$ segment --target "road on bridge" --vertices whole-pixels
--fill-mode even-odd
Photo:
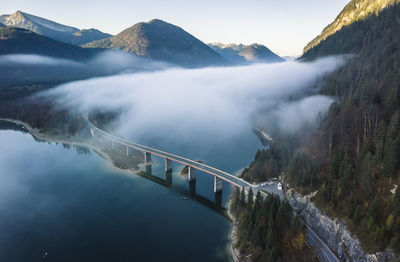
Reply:
[[[90,129],[94,131],[95,134],[103,137],[106,139],[125,146],[129,147],[161,157],[165,159],[168,159],[181,164],[192,167],[196,169],[217,177],[234,185],[234,186],[248,190],[254,186],[242,179],[233,175],[223,171],[202,163],[177,155],[173,154],[153,148],[143,145],[131,142],[127,140],[117,137],[105,132],[98,128],[89,121],[88,121]]]
[[[247,191],[251,188],[255,195],[261,188],[262,195],[267,195],[262,191],[269,191],[269,188],[259,185],[253,185],[242,179],[233,175],[215,168],[178,155],[173,154],[129,141],[112,135],[99,129],[88,120],[89,127],[95,134],[105,138],[106,139],[125,146],[141,151],[156,155],[165,159],[168,159],[181,164],[192,167],[217,177],[230,183],[237,187],[246,189]],[[340,262],[339,258],[336,255],[318,235],[306,224],[306,232],[307,242],[314,248],[319,259],[323,262]],[[282,199],[282,193],[278,194]]]

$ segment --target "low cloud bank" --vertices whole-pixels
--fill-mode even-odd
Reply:
[[[170,67],[170,65],[130,54],[120,51],[112,50],[108,50],[100,53],[91,59],[83,61],[76,61],[68,59],[58,58],[32,54],[18,54],[0,55],[0,79],[3,83],[16,84],[44,81],[68,81],[108,75],[130,73],[135,72],[161,70]]]
[[[111,110],[122,110],[119,133],[137,141],[143,141],[144,137],[155,139],[167,139],[172,142],[186,143],[188,142],[206,146],[219,141],[231,141],[249,132],[255,123],[275,128],[283,132],[295,132],[304,124],[313,122],[320,111],[325,113],[333,99],[324,96],[314,95],[293,100],[301,93],[313,93],[311,86],[319,79],[345,63],[346,58],[340,57],[330,57],[307,63],[291,62],[272,64],[260,64],[249,66],[194,69],[171,69],[160,71],[118,75],[68,83],[44,94],[55,98],[59,106],[64,106],[77,109],[84,113],[94,109]]]
[[[69,66],[81,66],[82,64],[71,60],[56,58],[38,55],[32,54],[11,54],[7,55],[0,55],[0,65],[10,65],[8,66],[17,65],[49,65],[54,66],[58,65]]]

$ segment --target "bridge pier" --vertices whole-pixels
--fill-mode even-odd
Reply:
[[[222,191],[218,191],[220,192],[216,192],[214,193],[215,207],[219,209],[222,208]]]
[[[145,167],[146,171],[146,175],[149,176],[153,175],[152,174],[152,165],[150,164],[151,165],[146,165]]]
[[[126,146],[126,156],[129,156],[129,148],[130,147]]]
[[[94,133],[93,129],[90,129],[91,136],[94,137]]]
[[[216,176],[214,176],[214,193],[221,192],[222,192],[222,179]]]
[[[172,161],[170,159],[166,158],[165,159],[165,172],[172,172]]]
[[[111,149],[114,149],[114,143],[115,142],[111,141]]]
[[[191,180],[193,181],[189,181],[189,188],[190,196],[193,197],[196,195],[196,180]]]
[[[172,171],[168,172],[165,173],[166,178],[165,181],[166,179],[166,184],[168,185],[172,185]]]
[[[147,165],[151,165],[152,163],[151,157],[151,153],[147,152],[145,152],[145,164]]]
[[[194,181],[196,178],[196,169],[190,166],[188,166],[188,180],[190,181]]]

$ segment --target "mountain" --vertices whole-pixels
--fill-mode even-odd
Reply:
[[[181,28],[161,20],[156,19],[146,23],[142,22],[126,29],[115,36],[110,38],[96,41],[83,45],[83,47],[92,48],[109,48],[123,50],[137,55],[190,67],[195,67],[207,65],[223,65],[227,63],[221,56],[201,41],[185,31]]]
[[[73,45],[65,43],[40,35],[28,30],[12,27],[2,27],[0,30],[0,55],[11,54],[35,54],[77,60],[87,59],[92,57],[100,51],[97,49],[86,49]]]
[[[250,45],[236,44],[227,44],[227,45],[220,43],[210,43],[209,46],[227,60],[236,63],[243,63],[262,62],[266,63],[283,62],[284,60],[273,52],[263,45],[254,43]]]
[[[103,33],[98,30],[94,29],[88,29],[80,30],[77,28],[63,25],[43,18],[19,11],[18,11],[11,15],[0,15],[0,22],[7,26],[21,28],[29,30],[41,35],[63,42],[71,44],[79,45],[90,42],[96,40],[112,37],[110,34]]]
[[[299,57],[297,56],[283,56],[282,58],[287,61],[293,61],[297,59]]]
[[[305,53],[312,48],[339,30],[343,27],[351,24],[355,22],[366,18],[372,14],[376,14],[388,6],[395,4],[400,2],[399,0],[381,0],[377,1],[367,0],[352,0],[339,14],[334,21],[325,28],[320,35],[307,44],[303,51]]]
[[[306,51],[300,59],[311,60],[331,55],[350,54],[345,65],[316,85],[320,88],[320,94],[335,97],[335,102],[331,104],[327,113],[316,120],[315,128],[300,130],[295,137],[276,136],[269,149],[258,153],[257,158],[244,175],[245,179],[253,181],[264,180],[269,176],[278,176],[284,172],[288,183],[305,194],[317,192],[311,201],[326,214],[344,223],[350,232],[345,234],[343,229],[335,230],[326,223],[314,224],[316,231],[344,261],[370,261],[371,257],[379,257],[374,261],[394,261],[392,250],[399,259],[400,249],[400,70],[400,5],[392,1],[366,1],[352,0],[343,10],[335,21],[345,21],[344,16],[351,21],[330,34],[326,39],[315,43],[312,48],[306,47]],[[359,240],[348,240],[350,235],[356,236]],[[362,19],[351,18],[366,14]],[[384,252],[377,256],[369,253]],[[267,173],[261,170],[275,170]],[[359,241],[361,245],[353,245]],[[315,216],[316,221],[321,218]]]

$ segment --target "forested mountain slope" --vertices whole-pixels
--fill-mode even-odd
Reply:
[[[345,26],[349,25],[367,18],[372,14],[376,14],[380,11],[389,6],[399,2],[399,0],[352,0],[340,13],[332,23],[325,27],[321,34],[311,41],[307,45],[304,49],[304,53],[308,52],[311,49],[316,46],[321,42],[341,29]]]
[[[400,5],[395,4],[354,23],[344,27],[305,53],[302,58],[308,60],[328,55],[339,54],[352,54],[348,64],[326,78],[321,93],[338,99],[332,104],[327,115],[317,123],[318,127],[306,141],[302,135],[309,130],[305,129],[295,137],[278,137],[269,149],[258,152],[255,160],[246,172],[245,178],[249,180],[262,180],[270,176],[278,176],[284,173],[298,190],[304,192],[318,191],[316,198],[317,204],[331,215],[344,219],[351,230],[358,236],[366,250],[370,252],[392,248],[396,253],[400,253],[400,190],[395,189],[399,181],[400,169],[400,16]]]

